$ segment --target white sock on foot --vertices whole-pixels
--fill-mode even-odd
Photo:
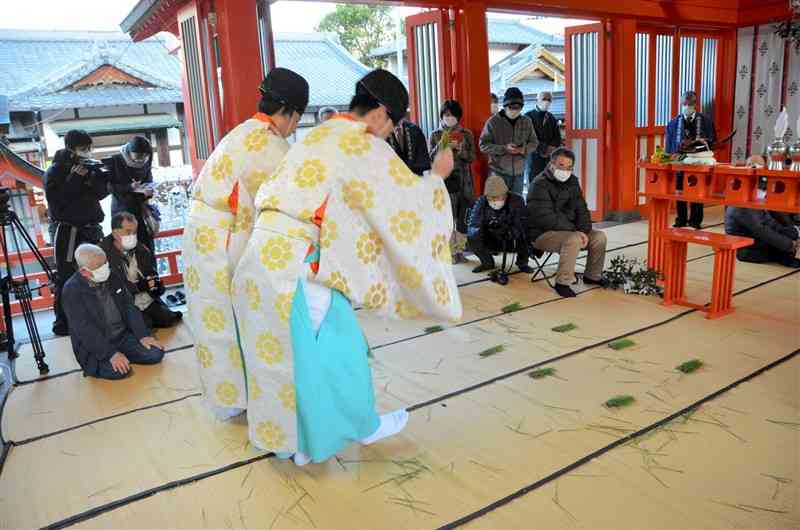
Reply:
[[[299,452],[293,455],[293,461],[298,467],[302,467],[311,462],[311,458]]]
[[[361,440],[361,445],[369,445],[383,439],[397,434],[405,428],[409,418],[409,414],[406,410],[402,409],[380,416],[380,424],[377,430],[370,436]]]

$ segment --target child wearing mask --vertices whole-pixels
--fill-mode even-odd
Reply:
[[[482,263],[472,271],[476,273],[487,272],[495,269],[493,252],[516,252],[517,256],[516,262],[519,270],[525,273],[532,273],[533,269],[528,265],[529,245],[526,232],[527,222],[527,214],[522,196],[510,193],[504,180],[500,176],[494,175],[487,180],[485,187],[485,194],[476,201],[469,214],[468,229],[469,246]]]
[[[470,166],[476,157],[473,133],[467,129],[461,127],[460,122],[463,115],[463,109],[456,100],[446,100],[440,111],[441,127],[432,133],[430,140],[430,156],[433,160],[440,146],[443,135],[447,131],[449,138],[449,143],[454,155],[454,168],[450,176],[445,179],[445,183],[450,196],[455,228],[450,240],[450,250],[454,263],[465,263],[464,253],[467,239],[466,215],[474,200],[474,184],[472,178]]]
[[[532,122],[528,117],[521,114],[524,103],[523,93],[517,88],[513,86],[506,91],[503,101],[503,109],[489,118],[484,127],[480,137],[479,146],[482,153],[488,154],[490,174],[502,177],[508,187],[513,193],[522,196],[524,186],[526,161],[529,154],[536,150],[539,142],[535,133]]]

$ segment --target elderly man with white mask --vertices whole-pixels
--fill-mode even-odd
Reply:
[[[130,364],[158,364],[164,356],[163,346],[151,336],[133,299],[120,277],[112,275],[106,255],[101,247],[91,244],[83,244],[75,250],[75,260],[79,269],[66,283],[63,290],[64,308],[70,319],[70,334],[76,359],[83,369],[85,375],[107,379],[122,379],[130,373]]]

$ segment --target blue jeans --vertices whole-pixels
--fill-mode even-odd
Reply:
[[[142,345],[138,339],[128,331],[119,340],[115,341],[115,345],[118,351],[124,354],[128,359],[131,364],[158,364],[163,358],[165,352],[159,348],[153,347],[149,349]],[[109,359],[99,363],[96,377],[115,380],[124,378],[132,373],[123,374],[119,373],[114,370]]]

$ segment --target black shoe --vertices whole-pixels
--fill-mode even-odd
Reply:
[[[491,271],[495,269],[495,265],[493,265],[482,264],[472,270],[473,273],[481,273]]]
[[[568,286],[556,283],[554,288],[557,293],[561,296],[565,298],[571,298],[577,296],[575,292]]]
[[[674,228],[682,228],[687,226],[687,221],[685,220],[676,219],[673,225]]]
[[[688,225],[696,230],[701,230],[702,226],[701,227],[701,223],[697,223],[691,222]]]
[[[583,275],[583,283],[587,285],[597,285],[606,288],[610,285],[606,277],[601,276],[600,280],[595,280],[588,277],[589,276]]]
[[[518,265],[518,268],[520,272],[527,274],[531,274],[535,272],[533,268],[528,265]]]
[[[69,336],[69,331],[68,326],[62,323],[54,323],[52,329],[53,334],[57,336]]]

